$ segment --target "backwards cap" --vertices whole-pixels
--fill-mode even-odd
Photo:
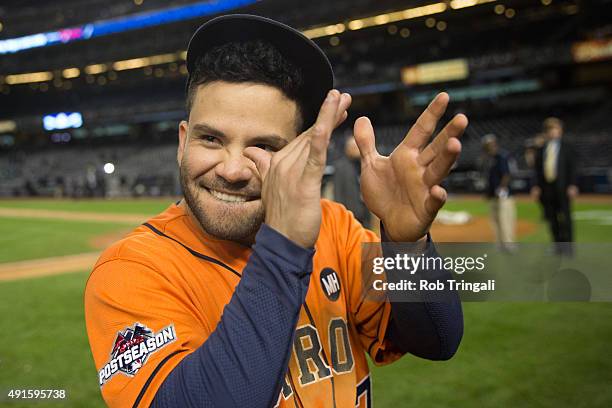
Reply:
[[[188,81],[195,68],[196,62],[200,57],[213,48],[232,42],[243,42],[255,40],[264,40],[272,45],[289,61],[302,70],[303,82],[297,98],[304,103],[304,121],[305,127],[311,126],[316,119],[320,107],[328,92],[334,85],[334,75],[330,62],[322,50],[311,40],[295,29],[279,22],[259,16],[243,14],[229,14],[211,19],[198,28],[189,42],[187,53],[187,68],[189,75]]]

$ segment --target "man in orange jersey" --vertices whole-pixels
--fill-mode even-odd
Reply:
[[[296,30],[271,20],[246,15],[229,15],[210,20],[197,30],[188,46],[187,120],[180,123],[177,155],[184,198],[106,250],[96,264],[85,289],[86,324],[102,394],[109,407],[157,407],[328,407],[371,406],[370,381],[366,353],[378,364],[393,362],[406,352],[430,359],[449,359],[457,350],[463,331],[461,305],[455,293],[448,302],[396,302],[367,300],[363,293],[362,243],[381,241],[373,233],[363,228],[343,206],[321,199],[320,188],[331,131],[346,119],[351,97],[333,89],[333,72],[322,50]],[[468,123],[464,115],[456,115],[428,146],[428,141],[447,106],[448,96],[442,93],[435,98],[390,157],[380,156],[375,148],[374,130],[366,117],[356,120],[354,130],[362,161],[361,188],[366,206],[382,220],[384,240],[401,242],[429,242],[428,228],[447,197],[440,185],[461,150],[459,139]]]

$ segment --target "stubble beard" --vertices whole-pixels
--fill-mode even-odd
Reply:
[[[191,180],[188,175],[188,170],[182,162],[180,169],[180,181],[185,200],[191,212],[195,217],[199,223],[201,228],[208,234],[219,239],[233,241],[249,245],[253,243],[255,235],[264,221],[265,217],[264,209],[260,200],[257,208],[245,214],[246,211],[237,209],[233,210],[233,205],[224,205],[222,210],[218,211],[207,210],[204,203],[197,197],[203,194],[208,196],[209,200],[216,200],[196,182]],[[215,188],[212,184],[211,188]]]

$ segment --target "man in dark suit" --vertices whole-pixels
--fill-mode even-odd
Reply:
[[[576,175],[575,154],[571,146],[562,140],[563,130],[563,123],[559,118],[549,117],[543,123],[543,131],[546,137],[546,143],[538,150],[535,160],[535,166],[536,183],[532,190],[532,194],[539,199],[543,207],[546,218],[549,223],[552,235],[556,244],[556,249],[558,253],[571,256],[573,252],[572,244],[563,244],[573,242],[573,230],[571,214],[571,201],[578,193],[576,182]]]

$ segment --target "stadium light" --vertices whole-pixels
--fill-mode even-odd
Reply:
[[[106,64],[93,64],[85,67],[85,72],[90,75],[100,74],[101,73],[106,72],[108,68]]]
[[[67,79],[75,78],[79,76],[80,74],[80,70],[77,68],[67,68],[62,71],[62,73],[63,77]]]
[[[5,121],[0,121],[0,133],[11,132],[15,131],[17,127],[15,121],[11,120],[3,120]]]
[[[109,162],[104,164],[103,169],[106,174],[110,174],[114,173],[115,169],[115,167],[113,163],[112,163]]]
[[[42,72],[36,72],[19,74],[7,75],[5,79],[6,83],[10,85],[29,83],[43,82],[51,80],[53,76],[52,72],[48,71],[44,71]]]
[[[304,35],[310,38],[316,38],[320,37],[333,35],[341,33],[346,30],[346,26],[342,23],[338,23],[320,27],[317,27],[305,30],[303,32]]]
[[[369,27],[385,25],[390,23],[442,13],[448,9],[447,3],[439,2],[422,6],[351,20],[346,24],[342,22],[301,30],[304,35],[312,39],[340,34],[348,30],[354,31]],[[180,60],[186,60],[186,50],[180,50],[174,53],[147,56],[112,62],[108,64],[102,63],[88,65],[83,69],[89,76],[107,72],[110,66],[117,71],[134,69],[176,62]],[[42,82],[52,79],[52,75],[48,80],[38,76],[27,76],[28,74],[14,74],[8,76],[6,81],[8,85],[25,83]],[[459,9],[492,2],[497,0],[451,0],[450,8]],[[65,68],[63,77],[68,78],[65,72],[76,73],[78,68]],[[498,5],[495,10],[499,15],[506,10],[503,5]],[[411,33],[407,30],[402,29],[400,33],[403,38],[407,38]],[[180,64],[179,71],[182,75],[186,75],[186,67]],[[446,23],[442,23],[436,28],[441,31],[446,30]],[[87,83],[94,83],[94,78],[86,77]],[[397,26],[393,30],[389,30],[390,35],[398,32]],[[431,28],[436,27],[436,20],[432,18],[433,24]],[[0,40],[0,54],[2,54],[2,46]],[[498,7],[503,7],[500,14]],[[8,81],[9,76],[13,82]]]
[[[591,40],[573,43],[571,50],[573,60],[578,63],[598,61],[606,60],[612,58],[612,39],[599,39],[595,40]]]
[[[458,9],[470,7],[482,4],[484,4],[496,1],[497,0],[452,0],[450,3],[451,8],[454,9]]]
[[[175,53],[169,53],[167,54],[163,54],[146,57],[135,58],[126,60],[117,61],[113,63],[113,70],[119,71],[140,68],[153,65],[157,65],[175,62],[179,59]]]
[[[425,16],[444,12],[447,8],[447,4],[441,2],[423,6],[372,16],[350,21],[348,24],[349,30],[358,30],[369,27],[384,25],[393,22]]]
[[[501,4],[499,4],[495,6],[494,11],[496,14],[501,15],[505,12],[505,6]]]
[[[349,22],[348,27],[351,30],[358,30],[364,28],[365,24],[365,19],[357,19],[359,20],[354,20]]]
[[[410,8],[382,14],[365,17],[349,21],[346,26],[342,23],[310,28],[302,31],[304,35],[311,39],[334,35],[343,32],[347,26],[349,30],[354,31],[370,27],[383,25],[404,20],[412,19],[442,13],[448,9],[447,2],[439,2],[422,6]],[[450,7],[455,10],[479,5],[497,1],[498,0],[451,0]]]
[[[81,113],[76,112],[67,113],[61,112],[56,114],[46,115],[43,118],[43,126],[45,130],[50,131],[55,130],[59,130],[71,128],[78,128],[82,126],[83,122]]]
[[[402,68],[401,75],[402,82],[406,85],[427,84],[442,82],[453,81],[465,79],[469,76],[469,67],[466,59],[455,59],[419,64]]]
[[[136,58],[125,60],[117,61],[113,63],[113,69],[117,71],[127,70],[132,69],[141,68],[149,65],[147,62],[147,57],[141,58]]]
[[[436,24],[436,28],[438,31],[442,31],[446,30],[447,27],[447,23],[444,21],[438,21]]]
[[[250,5],[260,0],[218,0],[216,1],[205,1],[132,14],[106,20],[96,21],[75,27],[65,28],[55,31],[34,34],[21,37],[0,40],[0,54],[15,53],[29,49],[71,42],[77,40],[87,40],[91,38],[165,24],[221,13],[225,11]]]

